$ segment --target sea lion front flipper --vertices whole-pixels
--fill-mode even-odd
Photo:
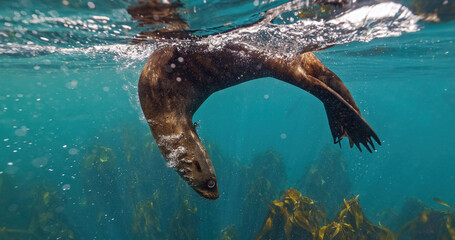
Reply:
[[[380,145],[382,145],[377,135],[367,122],[363,119],[358,110],[353,107],[351,103],[349,103],[339,94],[319,80],[311,76],[307,77],[315,84],[311,92],[319,98],[323,102],[328,118],[329,124],[332,134],[335,143],[339,143],[341,139],[347,136],[349,139],[351,149],[355,144],[361,152],[360,143],[370,152],[375,149],[372,138]]]
[[[337,93],[349,104],[360,114],[360,111],[358,107],[348,89],[341,80],[338,76],[329,69],[311,52],[306,52],[296,57],[296,64],[304,69],[305,73],[315,78]]]
[[[358,107],[344,83],[331,71],[321,63],[314,54],[309,52],[297,56],[290,64],[289,74],[290,78],[286,78],[286,81],[307,91],[319,98],[324,104],[333,138],[335,143],[339,143],[341,139],[347,136],[350,142],[350,147],[356,145],[361,152],[360,144],[364,145],[370,153],[371,149],[375,150],[372,138],[380,145],[382,144],[374,131],[362,117]]]
[[[327,96],[324,104],[333,138],[335,143],[339,143],[341,139],[347,136],[349,138],[350,146],[351,148],[355,144],[361,152],[360,143],[370,152],[372,152],[368,144],[370,144],[372,149],[375,149],[372,138],[380,145],[382,145],[376,133],[354,108],[343,99],[336,93],[331,93]]]

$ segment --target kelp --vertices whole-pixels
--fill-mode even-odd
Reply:
[[[40,239],[40,237],[36,235],[36,234],[29,230],[19,229],[10,229],[6,227],[0,227],[0,239],[11,240],[26,240],[31,239],[29,240],[36,239]]]
[[[123,181],[127,184],[127,188],[129,199],[133,206],[137,203],[145,199],[152,199],[159,192],[160,195],[166,195],[165,191],[169,193],[169,189],[176,189],[177,181],[178,178],[172,170],[168,168],[150,132],[146,134],[141,134],[143,131],[132,129],[126,126],[123,130],[123,154],[118,156],[121,160],[118,165],[126,170],[121,179]],[[180,202],[171,202],[176,205]],[[169,194],[176,194],[173,191]],[[158,201],[154,204],[157,205]]]
[[[171,220],[168,230],[168,239],[171,240],[177,239],[182,240],[190,240],[199,239],[197,231],[198,225],[197,226],[198,221],[197,214],[197,209],[196,205],[191,203],[187,200],[183,200],[181,204],[179,210],[176,212]]]
[[[17,185],[17,183],[13,177],[6,173],[2,173],[4,174],[0,174],[0,217],[0,228],[5,227],[3,226],[8,226],[8,228],[21,228],[25,227],[27,223],[16,221],[16,216],[17,212],[13,212],[16,214],[4,214],[10,212],[9,207],[12,206],[17,206],[17,201],[22,197],[21,195],[20,188],[15,188]]]
[[[162,230],[158,212],[159,210],[155,208],[154,200],[144,200],[144,201],[137,203],[134,210],[134,217],[132,225],[132,229],[131,231],[134,239],[163,239],[164,235]]]
[[[450,211],[454,211],[455,209],[455,205],[450,205],[446,203],[440,199],[435,197],[433,200],[438,203],[450,209],[448,210]]]
[[[304,195],[316,201],[324,206],[327,216],[334,217],[339,208],[339,203],[343,201],[344,198],[348,197],[351,185],[347,165],[340,150],[328,145],[326,145],[320,152],[318,157],[310,166],[303,176],[298,182],[295,187],[298,190]]]
[[[25,191],[19,192],[15,187],[15,182],[13,178],[6,174],[0,174],[0,207],[2,211],[2,215],[0,225],[0,239],[5,239],[12,240],[17,239],[26,240],[31,239],[35,240],[48,239],[75,239],[76,236],[73,230],[69,227],[66,217],[62,212],[64,211],[65,198],[58,192],[56,188],[45,183],[39,183],[34,185]],[[23,204],[16,205],[18,209],[14,210],[14,214],[4,214],[3,210],[12,211],[6,207],[14,206],[19,199]]]
[[[239,240],[240,238],[238,233],[234,225],[230,225],[222,230],[216,239],[217,240]]]
[[[420,216],[420,213],[427,210],[430,210],[422,201],[414,198],[407,198],[400,211],[398,212],[394,210],[388,210],[388,212],[385,212],[381,218],[381,222],[392,231],[396,233],[401,227]]]
[[[240,222],[245,215],[240,214],[242,201],[240,192],[244,192],[247,190],[240,187],[240,185],[250,181],[242,177],[242,170],[246,167],[240,164],[238,159],[229,158],[221,149],[218,145],[208,140],[204,140],[204,144],[211,159],[216,172],[218,184],[219,184],[220,196],[216,201],[210,201],[209,203],[192,192],[190,193],[194,201],[201,206],[198,211],[198,215],[203,219],[210,219],[210,221],[204,221],[204,230],[201,234],[202,239],[214,239],[220,236],[220,228],[225,227],[227,223],[225,219],[230,219],[231,223]],[[231,229],[237,231],[241,226],[240,224],[233,228],[227,228],[222,231]],[[238,239],[233,236],[233,239]]]
[[[381,226],[375,226],[368,220],[364,214],[358,201],[358,196],[352,198],[349,200],[344,200],[344,204],[341,211],[337,215],[334,221],[328,225],[319,229],[318,233],[315,237],[316,240],[329,240],[333,239],[340,240],[348,240],[352,239],[361,240],[395,240],[396,238],[392,232],[386,228]]]
[[[421,212],[419,216],[405,225],[399,230],[398,235],[399,239],[426,240],[455,240],[455,206],[448,204],[437,198],[433,199],[440,204],[448,208],[448,211],[426,210]]]
[[[116,153],[112,147],[98,144],[89,150],[88,148],[81,166],[80,177],[83,189],[83,196],[81,196],[84,209],[87,213],[86,217],[95,221],[96,227],[95,238],[105,239],[109,238],[110,219],[114,218],[118,222],[124,222],[126,218],[121,214],[122,202],[124,194],[120,193],[118,182],[121,178],[119,172],[117,163],[118,151]],[[126,229],[118,229],[118,235],[126,235]]]
[[[360,240],[396,240],[395,236],[391,231],[384,227],[374,225],[367,219],[362,210],[357,197],[354,197],[349,200],[345,200],[341,210],[337,215],[334,221],[325,226],[319,227],[327,221],[324,213],[317,205],[314,201],[307,197],[302,196],[297,190],[290,188],[284,194],[283,199],[274,201],[269,207],[269,211],[267,214],[261,231],[257,234],[255,239],[293,239],[336,240],[349,240],[353,239]]]
[[[122,176],[127,186],[127,193],[129,202],[136,208],[138,203],[146,199],[150,199],[156,191],[150,191],[150,189],[157,189],[157,185],[161,182],[156,179],[152,179],[158,174],[150,174],[150,172],[159,173],[161,169],[157,167],[162,161],[160,158],[161,156],[157,147],[153,142],[153,138],[150,133],[145,134],[145,135],[134,132],[128,127],[124,127],[123,132],[123,152],[125,161],[121,162],[125,165],[123,167],[127,170],[123,176]]]
[[[305,19],[326,19],[330,16],[336,12],[337,9],[338,8],[332,5],[315,5],[317,6],[312,6],[304,9],[299,12],[297,16],[300,18]]]
[[[0,227],[0,239],[35,239],[39,240],[44,239],[60,239],[65,240],[76,239],[76,236],[74,232],[68,225],[64,214],[60,213],[64,210],[63,205],[65,203],[63,196],[58,193],[56,188],[55,188],[43,183],[38,184],[33,186],[24,200],[30,208],[26,209],[27,214],[19,214],[15,216],[17,219],[12,221],[28,221],[29,223],[26,229],[9,228],[9,226],[4,226]]]
[[[116,164],[117,156],[111,148],[104,146],[96,146],[89,151],[82,164],[81,175],[81,180],[85,189],[85,192],[91,202],[96,202],[97,200],[101,200],[104,206],[109,206],[114,198],[118,197],[115,183],[118,177]]]
[[[316,239],[331,239],[329,240],[336,239],[354,239],[354,230],[352,226],[350,224],[342,222],[341,223],[337,222],[332,222],[326,226],[323,226],[318,232],[318,236],[317,234]]]
[[[269,150],[265,152],[254,156],[249,166],[247,166],[247,171],[248,177],[257,179],[255,178],[263,177],[271,182],[274,189],[277,193],[285,187],[287,177],[286,172],[286,167],[284,162],[282,156],[273,150]]]
[[[455,1],[432,0],[431,1],[427,0],[412,0],[410,8],[414,13],[422,17],[424,20],[436,22],[446,22],[451,21],[455,19]]]
[[[114,184],[118,178],[116,161],[117,157],[113,150],[111,148],[104,146],[95,146],[85,158],[82,164],[81,174],[81,178],[85,191],[88,196],[90,201],[102,200],[105,206],[109,206],[114,198],[117,198],[117,194],[116,184]]]
[[[196,204],[188,200],[189,196],[199,197],[174,171],[166,166],[165,162],[151,134],[142,134],[125,126],[123,130],[123,154],[117,157],[125,159],[122,163],[125,164],[125,174],[122,174],[121,178],[126,184],[126,196],[133,209],[132,221],[129,225],[131,226],[131,235],[136,239],[193,239],[197,234]],[[216,236],[218,232],[213,233]]]
[[[115,168],[116,156],[111,148],[103,146],[95,146],[91,151],[84,160],[83,165],[83,169],[89,172],[94,172],[102,178],[96,179],[103,183],[103,178],[109,177],[107,174],[112,172]]]
[[[271,149],[266,152],[254,156],[250,164],[242,170],[242,179],[251,180],[243,183],[245,192],[241,193],[244,196],[243,207],[241,211],[243,214],[240,229],[243,238],[248,239],[253,238],[255,234],[261,227],[263,217],[267,214],[267,205],[279,196],[279,192],[285,187],[287,177],[285,165],[281,155]]]
[[[321,224],[325,223],[326,220],[325,213],[319,209],[314,201],[309,198],[303,196],[296,190],[292,188],[286,190],[282,199],[280,200],[274,200],[269,206],[269,211],[267,212],[263,226],[260,232],[256,235],[255,239],[312,239],[317,232]]]
[[[8,174],[0,174],[0,206],[4,206],[6,203],[10,202],[12,197],[14,194],[14,184],[12,179],[10,175]]]
[[[38,184],[33,187],[30,194],[32,198],[32,219],[30,223],[28,231],[33,232],[37,236],[46,236],[37,239],[76,239],[76,236],[73,230],[68,226],[67,221],[62,212],[64,211],[63,205],[65,201],[64,197],[56,191],[57,189],[46,184]]]
[[[339,12],[339,10],[344,8],[349,5],[350,0],[314,0],[311,5],[303,9],[299,12],[297,16],[300,18],[305,19],[311,18],[312,19],[328,19],[335,14]]]
[[[196,220],[191,220],[187,222],[181,218],[188,218],[195,217],[195,213],[196,205],[187,200],[189,195],[197,197],[188,186],[185,181],[176,175],[174,171],[166,166],[165,162],[150,132],[141,135],[141,131],[125,127],[122,132],[123,138],[122,155],[119,154],[117,158],[126,160],[119,162],[120,166],[124,167],[126,171],[121,176],[120,180],[126,183],[125,194],[125,200],[127,200],[128,207],[133,209],[132,222],[128,223],[131,227],[130,232],[134,239],[191,239],[194,235],[192,231],[197,233],[196,229],[192,229]],[[180,233],[173,233],[179,229]]]

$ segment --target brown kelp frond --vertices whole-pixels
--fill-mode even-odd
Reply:
[[[363,212],[358,200],[358,195],[348,200],[345,199],[341,211],[337,215],[336,219],[331,223],[319,229],[318,233],[314,239],[319,240],[330,240],[334,239],[339,240],[347,240],[351,239],[366,240],[370,239],[387,240],[393,240],[397,239],[393,233],[385,227],[373,225],[366,217]]]
[[[451,210],[455,210],[455,205],[450,205],[444,202],[440,199],[435,197],[434,200],[436,202],[442,205],[447,207]]]
[[[318,230],[320,225],[326,221],[325,213],[318,208],[315,202],[309,198],[302,196],[300,192],[292,188],[291,189],[286,190],[282,199],[273,201],[269,206],[269,211],[266,216],[263,226],[260,232],[256,235],[256,239],[310,239]]]
[[[239,235],[234,225],[230,225],[228,226],[222,230],[216,239],[217,240],[236,240],[240,239]]]
[[[419,240],[430,239],[447,240],[451,240],[455,239],[455,212],[451,211],[442,211],[428,210],[421,212],[420,216],[419,216],[406,224],[399,230],[397,234],[400,239]]]
[[[198,220],[196,215],[197,211],[196,205],[187,200],[183,200],[178,211],[174,215],[170,222],[168,234],[168,239],[199,239],[197,231],[197,224]]]
[[[158,215],[159,217],[158,209],[155,208],[154,200],[145,200],[140,202],[135,205],[133,222],[131,226],[131,231],[135,239],[162,239],[164,235],[161,228],[161,224]]]

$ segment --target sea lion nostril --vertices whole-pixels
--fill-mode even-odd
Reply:
[[[207,183],[208,188],[214,188],[216,184],[216,182],[215,181],[211,179],[211,181],[210,179]]]

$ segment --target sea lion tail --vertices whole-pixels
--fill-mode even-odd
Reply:
[[[329,124],[335,144],[338,143],[340,144],[341,139],[347,136],[349,139],[351,149],[355,144],[361,152],[360,144],[362,144],[371,154],[372,150],[371,149],[375,150],[375,147],[373,143],[372,138],[380,145],[382,145],[377,135],[374,131],[369,125],[354,108],[345,101],[338,98],[334,101],[326,101],[324,104],[328,118]]]

